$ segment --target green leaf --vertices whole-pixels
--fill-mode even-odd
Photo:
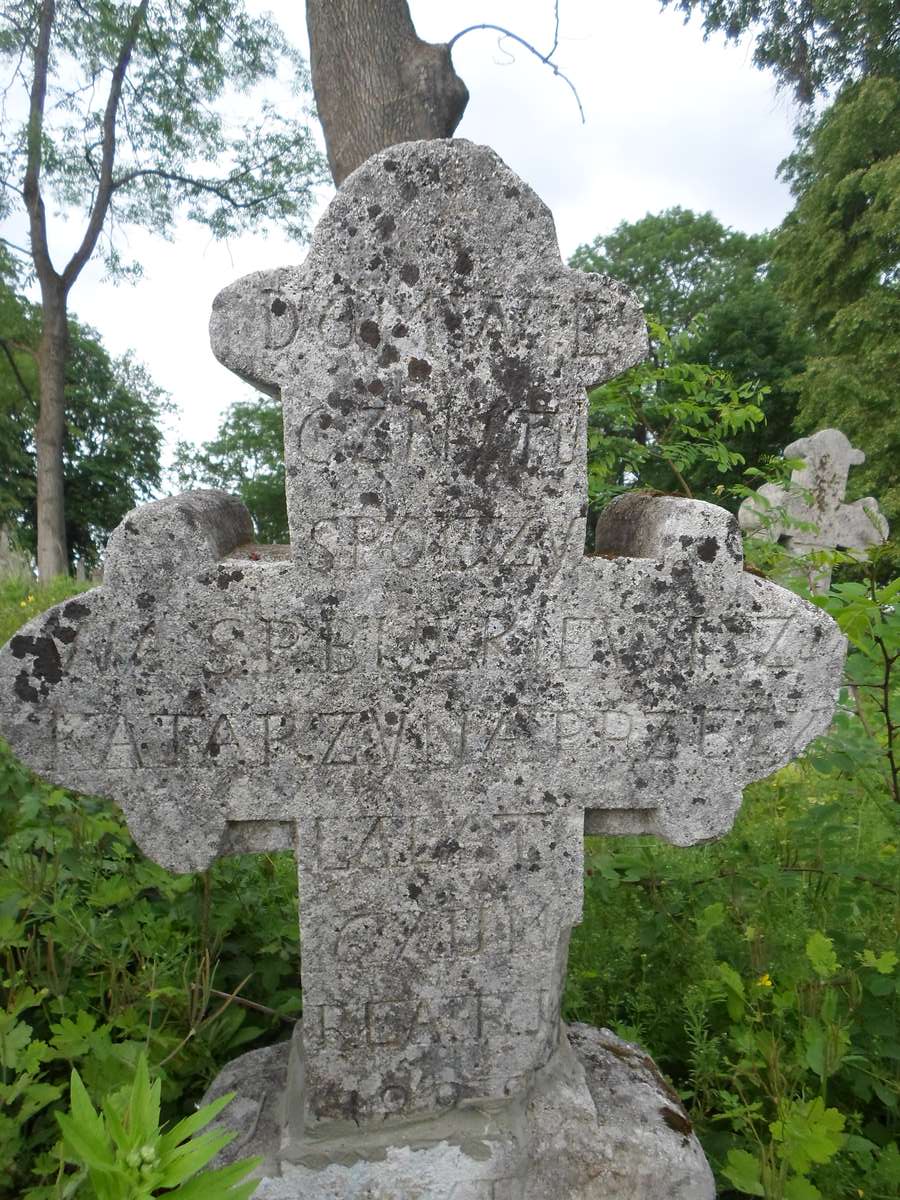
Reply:
[[[785,1183],[784,1194],[784,1200],[821,1200],[821,1193],[818,1188],[801,1176],[794,1176]]]
[[[806,945],[806,954],[816,974],[823,980],[833,977],[841,967],[834,950],[833,941],[823,933],[816,930],[808,939]]]
[[[888,975],[892,974],[899,961],[896,952],[888,950],[876,957],[872,949],[865,949],[860,957],[860,961],[866,966],[872,968],[882,975]]]
[[[150,1084],[146,1054],[142,1052],[137,1061],[132,1089],[128,1107],[130,1131],[143,1141],[156,1136],[159,1128],[160,1102],[160,1080]]]
[[[726,916],[725,905],[720,901],[709,905],[702,910],[696,920],[697,934],[702,938],[707,936],[711,931],[724,923]]]
[[[188,1179],[214,1158],[217,1153],[232,1141],[236,1135],[233,1131],[212,1131],[193,1138],[167,1155],[161,1169],[160,1182],[161,1186],[172,1187]]]
[[[200,1174],[179,1188],[172,1194],[179,1200],[249,1200],[259,1185],[258,1179],[241,1182],[247,1175],[261,1164],[263,1158],[257,1157],[242,1160],[230,1165]]]
[[[727,1009],[732,1020],[739,1021],[743,1015],[745,1008],[745,990],[741,977],[729,964],[719,963],[716,968],[720,979],[724,985]]]
[[[765,1197],[766,1193],[760,1178],[760,1168],[758,1160],[747,1151],[731,1149],[728,1153],[725,1165],[722,1170],[723,1175],[740,1191],[752,1196]]]
[[[775,1141],[779,1143],[779,1153],[796,1172],[804,1174],[813,1163],[826,1163],[837,1153],[843,1143],[844,1116],[837,1109],[825,1107],[823,1100],[818,1097],[811,1101],[790,1101],[784,1106],[782,1118],[770,1124],[770,1130]]]
[[[103,1140],[98,1140],[69,1114],[56,1112],[56,1117],[61,1129],[66,1150],[70,1151],[77,1162],[85,1165],[93,1170],[112,1170],[116,1164],[110,1146]]]
[[[232,1092],[226,1094],[210,1103],[189,1116],[181,1120],[170,1130],[165,1133],[160,1141],[160,1154],[164,1155],[172,1151],[182,1142],[204,1128],[234,1099],[236,1093]]]

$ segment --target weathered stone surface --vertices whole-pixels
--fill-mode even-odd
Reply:
[[[129,515],[109,542],[104,585],[30,624],[0,653],[0,726],[23,759],[49,778],[118,800],[143,850],[174,870],[191,870],[238,849],[293,848],[299,864],[305,1026],[288,1071],[283,1156],[298,1169],[322,1169],[348,1138],[402,1145],[409,1123],[452,1124],[458,1142],[486,1110],[497,1111],[497,1156],[504,1158],[512,1106],[525,1104],[560,1045],[560,1000],[570,928],[580,919],[583,832],[651,832],[684,845],[720,836],[730,827],[745,784],[787,761],[829,723],[845,645],[830,617],[772,584],[743,573],[736,521],[714,506],[644,497],[620,499],[601,524],[598,544],[608,555],[585,560],[586,390],[641,357],[647,343],[639,310],[621,285],[562,266],[548,210],[490,151],[455,141],[396,146],[359,168],[328,208],[303,267],[249,276],[218,297],[211,326],[215,352],[244,377],[281,394],[285,417],[291,548],[254,547],[248,514],[234,498],[201,491],[147,505]]]
[[[745,531],[772,541],[782,541],[789,552],[800,557],[816,550],[840,550],[862,552],[886,540],[889,528],[876,500],[870,496],[847,505],[844,500],[850,466],[863,464],[865,453],[852,447],[845,435],[837,429],[826,429],[791,443],[783,452],[785,458],[803,458],[804,467],[792,471],[790,485],[764,484],[754,497],[748,497],[739,509],[739,523]],[[809,571],[810,585],[814,591],[828,592],[831,576],[831,567],[818,565]]]
[[[496,1200],[713,1200],[714,1179],[681,1102],[643,1050],[605,1030],[577,1024],[569,1027],[550,1063],[536,1074],[527,1093],[510,1106],[472,1106],[465,1120],[426,1121],[404,1128],[401,1138],[391,1129],[378,1141],[349,1138],[323,1168],[286,1161],[281,1157],[272,1096],[287,1073],[288,1045],[252,1052],[230,1064],[204,1098],[205,1103],[233,1089],[239,1094],[216,1124],[238,1135],[218,1162],[257,1154],[265,1160],[256,1173],[262,1180],[253,1200]]]

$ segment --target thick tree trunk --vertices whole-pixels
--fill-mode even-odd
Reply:
[[[330,166],[336,185],[375,152],[399,142],[452,136],[469,99],[466,86],[453,69],[448,46],[425,43],[416,34],[406,0],[307,0],[307,20],[310,40],[312,79],[319,116],[323,125]]]
[[[43,581],[68,572],[68,561],[65,522],[63,465],[63,441],[65,422],[65,384],[68,347],[67,297],[61,286],[42,288],[43,327],[38,352],[40,407],[35,437],[37,466],[36,481],[37,492],[38,576]]]

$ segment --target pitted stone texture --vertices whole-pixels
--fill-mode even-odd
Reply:
[[[534,1079],[526,1096],[510,1107],[452,1113],[438,1122],[420,1122],[382,1136],[360,1134],[332,1152],[328,1162],[307,1166],[280,1157],[276,1133],[266,1117],[272,1081],[285,1077],[287,1046],[252,1052],[230,1064],[203,1099],[203,1104],[233,1089],[238,1096],[215,1124],[239,1135],[216,1164],[253,1154],[264,1157],[257,1200],[714,1200],[714,1179],[679,1098],[644,1051],[606,1031],[579,1024],[569,1027],[556,1053]]]
[[[711,839],[730,828],[744,785],[786,762],[829,724],[845,643],[827,614],[743,570],[734,519],[710,505],[629,497],[606,519],[614,557],[584,559],[587,387],[634,362],[646,345],[637,307],[620,285],[562,267],[547,209],[490,151],[463,143],[430,142],[387,150],[351,176],[323,218],[304,266],[240,281],[217,300],[212,339],[231,367],[283,395],[292,550],[251,546],[248,514],[226,494],[205,491],[154,503],[132,512],[110,541],[104,587],[58,607],[25,628],[0,655],[0,726],[22,758],[52,780],[118,800],[143,850],[170,869],[193,870],[238,849],[293,848],[298,861],[302,931],[303,1055],[296,1054],[285,1109],[292,1144],[522,1100],[559,1043],[559,1011],[570,927],[581,918],[583,832],[653,832],[679,845]]]
[[[861,553],[887,540],[889,528],[876,500],[870,496],[847,505],[844,500],[850,466],[864,463],[865,453],[854,448],[842,432],[835,429],[826,429],[791,443],[783,452],[785,458],[803,458],[806,465],[792,471],[790,485],[766,484],[759,488],[755,497],[749,497],[740,505],[739,522],[744,531],[772,541],[782,541],[789,553],[801,556],[816,550],[842,550]],[[810,586],[815,592],[828,592],[832,570],[827,566],[814,566],[809,573]]]
[[[374,156],[348,178],[319,224],[303,267],[252,274],[219,293],[210,324],[213,349],[224,364],[265,391],[280,393],[284,407],[291,542],[297,561],[319,571],[383,576],[389,590],[405,587],[410,569],[466,572],[474,566],[555,569],[563,555],[581,555],[586,477],[584,389],[617,375],[647,354],[647,335],[642,313],[627,288],[607,278],[565,268],[560,259],[551,213],[535,194],[486,148],[454,140],[408,143]]]

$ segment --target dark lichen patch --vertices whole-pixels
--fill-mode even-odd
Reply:
[[[153,607],[155,602],[155,598],[153,594],[148,592],[140,592],[136,598],[137,608],[142,611],[146,611]]]
[[[697,548],[698,557],[704,562],[711,563],[715,560],[720,547],[717,539],[713,537],[707,537],[701,541]]]
[[[409,360],[407,371],[409,379],[415,382],[423,382],[428,379],[432,372],[431,364],[425,360],[414,357]]]
[[[401,281],[409,286],[413,286],[419,281],[420,275],[419,267],[412,263],[404,263],[401,267],[399,273]]]
[[[241,582],[244,577],[243,572],[239,570],[235,570],[231,572],[220,570],[215,580],[217,587],[221,590],[227,590],[232,582]]]
[[[685,1113],[668,1106],[661,1106],[659,1112],[665,1124],[671,1129],[688,1138],[693,1132],[693,1127],[691,1121]]]
[[[400,356],[398,349],[389,343],[385,345],[378,360],[381,366],[388,366],[397,362]]]
[[[360,339],[374,349],[380,344],[381,338],[379,327],[373,320],[367,319],[360,324]]]
[[[274,316],[279,317],[283,316],[287,311],[287,304],[283,299],[276,297],[272,302],[271,307],[271,311]]]
[[[408,334],[408,328],[402,321],[398,321],[393,327],[391,332],[393,337],[398,338],[405,338]]]
[[[76,600],[72,600],[65,605],[63,609],[63,614],[66,619],[72,621],[79,621],[91,614],[88,606]]]
[[[472,271],[474,267],[474,262],[469,252],[462,248],[457,254],[454,265],[454,272],[461,275],[469,275]]]
[[[27,702],[36,703],[40,698],[38,691],[30,684],[28,672],[23,670],[18,673],[14,682],[14,690],[16,695],[22,700]]]
[[[376,222],[376,226],[382,238],[386,240],[393,234],[396,229],[396,222],[393,216],[389,214],[383,214]]]
[[[58,649],[52,637],[42,636],[35,637],[20,634],[13,637],[9,644],[13,656],[18,659],[33,658],[30,670],[22,670],[17,676],[14,686],[17,696],[35,703],[40,696],[47,697],[51,687],[62,679],[62,665]],[[42,681],[39,692],[29,682],[29,676],[33,679]]]

